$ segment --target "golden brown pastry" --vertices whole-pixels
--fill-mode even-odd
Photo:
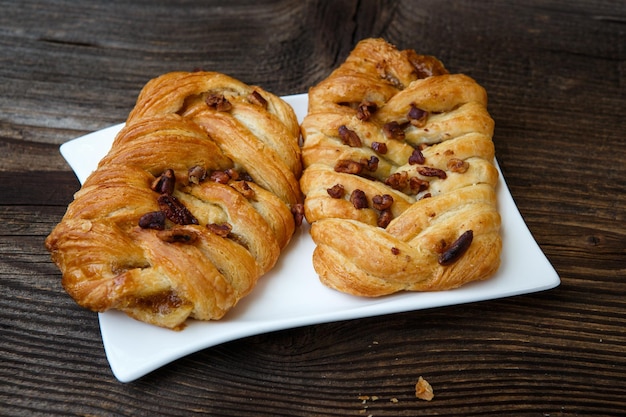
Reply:
[[[173,72],[152,80],[144,87],[124,127],[116,137],[110,151],[76,194],[65,215],[45,241],[52,258],[62,271],[64,288],[81,305],[95,311],[118,309],[139,320],[172,329],[182,329],[188,317],[203,320],[219,319],[254,287],[259,277],[272,268],[297,227],[302,200],[298,182],[302,170],[297,119],[291,107],[279,98],[260,88],[249,86],[222,74],[205,72]]]
[[[305,169],[300,182],[305,198],[304,209],[316,247],[313,257],[314,267],[325,285],[347,293],[374,297],[405,290],[416,291],[452,289],[468,282],[488,278],[498,269],[501,249],[500,220],[496,205],[497,170],[494,165],[493,122],[486,109],[487,99],[485,90],[469,77],[459,74],[449,74],[441,62],[433,57],[420,55],[411,50],[400,51],[382,39],[367,39],[358,44],[343,64],[328,77],[309,91],[309,109],[301,127],[304,142],[302,152]]]

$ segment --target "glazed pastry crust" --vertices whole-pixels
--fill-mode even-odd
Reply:
[[[111,149],[76,194],[65,215],[46,240],[46,245],[63,274],[62,283],[65,289],[80,305],[95,311],[120,310],[141,321],[176,330],[183,328],[187,319],[212,320],[219,319],[253,289],[258,279],[274,266],[281,252],[288,244],[297,226],[292,210],[302,203],[298,180],[302,172],[298,123],[292,108],[278,97],[258,87],[249,86],[222,74],[206,72],[174,72],[155,78],[144,87],[124,127],[116,137]],[[173,214],[155,227],[140,224],[144,216],[169,211],[161,205],[163,198],[171,202],[174,198],[196,221]],[[170,169],[173,174],[175,187],[165,192],[158,184]]]
[[[410,50],[400,51],[382,39],[367,39],[359,43],[343,64],[328,77],[310,90],[308,114],[302,123],[304,172],[300,181],[305,198],[304,210],[316,247],[313,257],[314,268],[325,285],[350,294],[373,297],[404,291],[426,291],[452,289],[469,282],[489,278],[499,268],[501,251],[500,220],[496,203],[497,170],[494,164],[493,121],[487,111],[487,96],[485,90],[468,76],[448,73],[443,64],[433,57],[419,55]],[[380,196],[391,197],[393,202],[389,207],[380,204]]]

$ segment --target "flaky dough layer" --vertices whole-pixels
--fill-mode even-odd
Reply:
[[[401,291],[419,291],[451,289],[469,282],[488,278],[499,268],[501,247],[500,217],[497,211],[495,187],[498,181],[498,172],[494,165],[493,121],[487,111],[487,96],[485,90],[469,77],[461,74],[450,74],[437,58],[420,55],[411,50],[400,51],[382,39],[367,39],[358,44],[343,64],[328,77],[309,91],[309,110],[302,124],[304,172],[300,181],[305,198],[304,209],[316,247],[313,257],[314,267],[325,285],[350,294],[374,297]]]

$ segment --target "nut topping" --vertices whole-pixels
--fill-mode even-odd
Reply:
[[[408,113],[407,116],[412,126],[421,127],[425,126],[428,116],[428,112],[417,107],[411,104],[411,108]]]
[[[367,101],[364,101],[358,106],[357,111],[357,118],[362,121],[368,121],[371,116],[377,109],[377,107],[376,103],[371,102]]]
[[[174,172],[172,169],[167,169],[157,178],[152,182],[151,189],[161,194],[172,194],[175,188],[175,182],[176,180]]]
[[[407,172],[401,172],[395,173],[391,175],[385,180],[385,184],[396,190],[400,191],[404,189],[407,185],[409,181]]]
[[[172,195],[162,194],[157,200],[160,208],[167,218],[168,219],[177,224],[183,225],[194,224],[198,224],[198,221],[185,206],[182,202]]]
[[[386,137],[391,139],[400,140],[404,140],[405,134],[403,126],[397,122],[393,121],[393,122],[386,123],[383,127],[383,131]]]
[[[304,218],[304,205],[299,203],[297,204],[296,204],[291,207],[291,211],[294,217],[295,226],[297,227],[301,226],[302,223]]]
[[[253,104],[258,105],[264,108],[267,108],[268,104],[267,100],[257,91],[255,90],[248,96],[248,100]]]
[[[381,211],[377,219],[377,226],[382,228],[386,228],[393,218],[393,215],[390,209],[386,209],[382,211]]]
[[[206,225],[207,229],[213,233],[221,237],[228,237],[229,234],[232,230],[232,225],[225,223],[218,224],[216,223],[211,223]]]
[[[425,160],[425,158],[423,154],[420,149],[414,149],[411,156],[410,156],[408,161],[410,165],[423,164],[424,164]]]
[[[465,173],[469,168],[469,163],[466,161],[456,158],[451,158],[447,163],[447,167],[450,171],[458,173]]]
[[[343,185],[339,184],[335,184],[334,186],[328,189],[327,190],[327,194],[328,193],[330,197],[337,199],[343,198],[345,194],[345,189]]]
[[[349,160],[338,160],[334,168],[335,171],[341,173],[345,173],[358,175],[362,172],[363,166],[358,162],[353,161]]]
[[[473,239],[473,230],[467,230],[455,241],[438,256],[438,261],[442,266],[446,266],[451,264],[458,260],[468,249]]]
[[[157,237],[162,240],[169,243],[184,243],[188,244],[196,241],[198,237],[194,231],[184,228],[175,227],[175,228],[164,230],[157,232]]]
[[[231,187],[238,191],[241,195],[247,199],[253,199],[255,196],[255,191],[249,186],[248,182],[244,181],[238,181],[231,183]]]
[[[194,184],[198,184],[203,181],[206,177],[206,170],[202,167],[198,165],[195,166],[189,169],[188,174],[189,182]]]
[[[348,128],[344,125],[341,125],[338,130],[339,135],[343,143],[351,147],[361,147],[362,143],[359,137],[356,132]]]
[[[416,171],[420,174],[427,177],[437,177],[441,179],[445,179],[448,177],[447,176],[446,172],[440,169],[432,167],[421,167]]]
[[[230,111],[232,108],[232,104],[225,98],[223,94],[210,94],[206,97],[205,101],[208,106],[213,108],[218,111],[223,112]]]
[[[372,142],[371,147],[374,151],[380,154],[386,154],[388,151],[387,146],[385,143],[381,142]]]
[[[148,229],[163,230],[165,227],[166,215],[161,211],[150,212],[145,214],[140,218],[138,223],[140,227],[144,229]]]
[[[388,194],[383,194],[385,195],[375,195],[372,199],[373,207],[378,210],[382,211],[387,209],[390,208],[394,201],[393,197],[392,196]]]
[[[351,193],[350,200],[356,209],[363,209],[368,207],[368,203],[365,192],[359,189],[356,189]]]

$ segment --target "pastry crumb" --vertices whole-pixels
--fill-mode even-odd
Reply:
[[[427,401],[431,401],[434,397],[433,389],[429,383],[421,376],[420,376],[415,386],[415,396],[420,399]]]

